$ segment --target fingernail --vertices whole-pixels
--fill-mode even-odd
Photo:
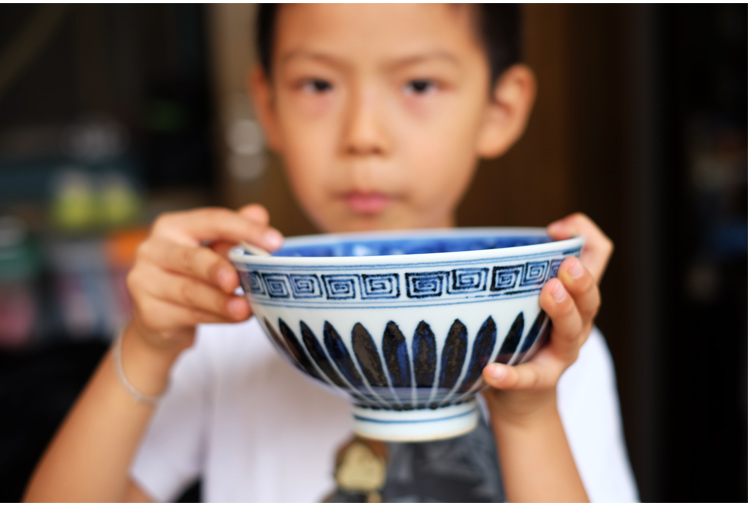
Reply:
[[[579,260],[575,259],[573,263],[568,270],[571,277],[575,279],[579,278],[584,274],[584,270]]]
[[[274,229],[270,228],[266,232],[264,237],[265,243],[269,246],[273,248],[277,248],[281,246],[283,242],[283,237],[281,233]]]
[[[547,227],[548,231],[555,232],[562,230],[564,226],[562,222],[554,222]]]
[[[561,282],[554,282],[554,286],[551,292],[553,298],[557,303],[561,302],[566,299],[567,294],[565,289]]]

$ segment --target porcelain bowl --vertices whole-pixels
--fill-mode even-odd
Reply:
[[[351,399],[355,433],[367,438],[394,441],[422,441],[454,437],[472,430],[479,419],[475,394],[483,388],[482,369],[493,360],[511,365],[526,362],[547,340],[548,319],[537,301],[543,284],[555,275],[565,257],[580,255],[583,237],[553,242],[541,228],[478,228],[462,229],[355,233],[287,238],[283,247],[271,257],[253,255],[237,246],[228,255],[238,271],[243,289],[266,334],[289,363],[316,381]]]

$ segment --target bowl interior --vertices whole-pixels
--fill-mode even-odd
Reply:
[[[361,235],[351,236],[342,235],[336,236],[314,236],[289,238],[283,247],[272,255],[288,257],[349,257],[426,254],[483,250],[524,246],[547,243],[553,240],[542,232],[519,233],[453,230],[434,233],[426,232],[403,232],[388,234],[375,234],[369,237]]]

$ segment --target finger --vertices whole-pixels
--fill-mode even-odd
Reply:
[[[593,235],[593,232],[598,231],[601,233],[601,229],[587,216],[581,213],[575,213],[567,216],[548,225],[547,230],[550,236],[556,239],[560,239],[578,236],[582,236]]]
[[[283,237],[276,229],[252,220],[236,212],[221,208],[207,208],[161,216],[154,225],[156,232],[165,234],[171,239],[189,246],[197,246],[204,241],[211,241],[222,240],[235,242],[246,241],[270,251],[278,249],[283,242]]]
[[[581,256],[584,265],[591,273],[597,283],[601,280],[614,247],[612,242],[592,220],[583,214],[575,213],[551,224],[547,228],[548,234],[554,239],[563,239],[582,235],[585,239],[585,244]]]
[[[486,366],[483,371],[483,378],[485,382],[493,388],[506,390],[511,389],[544,389],[554,386],[561,372],[557,367],[547,366],[541,366],[533,360],[527,363],[515,366],[511,366],[499,363],[492,363]]]
[[[229,242],[223,241],[219,241],[211,244],[209,248],[216,253],[228,260],[229,251],[233,248],[237,246],[236,244]]]
[[[553,278],[546,283],[542,289],[540,296],[540,304],[542,308],[548,315],[552,323],[552,328],[550,340],[550,345],[558,355],[566,359],[576,354],[578,350],[579,338],[583,325],[582,319],[574,301],[559,279]]]
[[[163,238],[153,238],[143,244],[139,250],[144,260],[164,269],[183,275],[200,279],[206,282],[217,286],[227,293],[233,292],[239,285],[239,279],[236,271],[228,260],[209,248],[200,246],[196,247],[182,245]]]
[[[141,322],[146,324],[149,329],[156,331],[171,331],[176,328],[187,327],[194,327],[199,324],[206,323],[229,323],[237,321],[213,313],[194,308],[176,305],[166,301],[155,298],[150,298],[140,303],[140,310]]]
[[[591,323],[598,312],[601,300],[599,289],[592,275],[584,267],[580,260],[575,257],[568,257],[561,265],[559,269],[557,278],[561,280],[566,290],[571,296],[584,323]]]
[[[175,305],[205,311],[228,320],[237,321],[247,319],[251,313],[247,300],[243,297],[225,293],[219,289],[199,280],[181,275],[174,274],[155,269],[149,272],[150,277],[159,277],[148,281],[144,284],[144,290],[152,296]]]
[[[270,217],[268,212],[266,208],[261,205],[257,204],[249,204],[239,209],[238,212],[243,216],[250,220],[262,225],[268,225],[270,221]]]

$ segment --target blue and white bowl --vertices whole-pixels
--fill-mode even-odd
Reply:
[[[493,361],[514,365],[527,361],[546,341],[548,320],[537,299],[544,283],[555,275],[565,257],[581,255],[582,237],[553,242],[543,229],[478,228],[325,235],[287,238],[283,247],[271,257],[255,256],[236,246],[229,254],[254,312],[272,342],[287,360],[302,372],[337,392],[351,396],[355,432],[364,437],[395,441],[424,441],[458,436],[473,429],[479,419],[475,395],[485,385],[481,377],[484,366]]]

